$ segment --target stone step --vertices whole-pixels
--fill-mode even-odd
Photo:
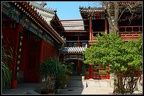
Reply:
[[[67,85],[68,83],[68,87],[82,87],[82,85],[83,87],[82,82],[73,82],[69,83],[68,81]]]
[[[78,87],[82,88],[83,87],[82,82],[82,77],[80,76],[71,76],[68,81],[67,86],[70,87]]]
[[[85,82],[86,85],[84,86],[97,86],[101,87],[102,86],[106,87],[110,87],[110,82],[106,80],[89,80]]]

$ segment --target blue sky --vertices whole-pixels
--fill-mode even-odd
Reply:
[[[87,7],[90,6],[94,6],[95,2],[93,1],[47,1],[47,5],[44,7],[50,8],[56,10],[57,10],[57,14],[60,20],[75,19],[81,19],[82,18],[79,11],[79,6]]]
[[[63,1],[59,2],[58,1],[56,2],[49,2],[51,1],[47,2],[47,7],[49,7],[53,9],[56,9],[57,10],[57,14],[60,20],[69,19],[80,19],[81,17],[79,10],[79,6],[86,6],[87,7],[88,6],[88,2],[84,2],[80,1],[82,2],[76,2],[70,1],[66,2],[66,1],[61,2]]]

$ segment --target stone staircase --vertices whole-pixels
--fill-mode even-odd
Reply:
[[[82,77],[80,76],[71,76],[67,84],[68,87],[83,87],[82,82]]]
[[[110,82],[110,80],[103,79],[105,80],[84,80],[83,82],[83,86],[86,87],[111,87]]]

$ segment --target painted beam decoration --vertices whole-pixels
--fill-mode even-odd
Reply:
[[[47,33],[43,31],[42,32],[41,28],[38,27],[40,26],[38,26],[32,22],[33,21],[29,19],[26,15],[26,14],[23,13],[25,12],[21,12],[17,9],[12,6],[7,2],[3,2],[2,5],[2,12],[6,15],[13,20],[18,23],[21,23],[23,27],[24,28],[25,28],[30,31],[37,35],[38,37],[42,38],[47,41],[51,43],[52,45],[54,42],[54,40],[48,35],[42,33]]]
[[[13,16],[17,14],[19,15],[19,12],[18,11],[14,12],[15,11],[13,7],[11,6],[10,5],[8,2],[3,2],[2,5],[2,11],[3,13],[11,18],[16,18],[16,17]],[[17,22],[19,21],[17,20],[16,20]],[[18,19],[19,18],[17,18],[17,19]]]
[[[83,55],[73,55],[65,54],[64,57],[65,62],[67,60],[73,59],[77,59],[83,61],[84,59]]]

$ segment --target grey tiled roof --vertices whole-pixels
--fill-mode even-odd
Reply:
[[[87,47],[62,47],[64,48],[60,49],[60,52],[73,53],[81,53],[81,52],[86,50]]]
[[[94,8],[96,7],[92,8],[90,7],[88,8],[80,7],[80,11],[83,12],[102,12],[106,11],[102,8]]]
[[[45,8],[43,7],[47,4],[43,2],[40,4],[36,3],[38,2],[33,1],[29,1],[29,5],[31,5],[31,7],[44,19],[50,26],[50,21],[52,20],[55,15],[55,11],[57,10],[53,10],[49,8]]]
[[[84,30],[84,26],[80,26],[80,25],[84,25],[83,21],[64,21],[62,22],[61,22],[64,27],[64,29],[67,30]],[[66,26],[72,26],[70,27],[65,27]]]
[[[50,21],[54,18],[55,14],[55,11],[57,10],[53,10],[49,8],[44,8],[44,7],[46,4],[43,0],[41,4],[39,4],[35,1],[27,1],[27,2],[36,13],[46,22],[49,27],[51,27],[54,32],[65,42],[64,38],[61,37],[56,31],[57,30],[53,30],[55,29],[51,26]]]

